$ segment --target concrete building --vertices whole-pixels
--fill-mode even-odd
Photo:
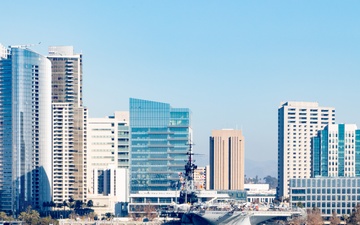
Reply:
[[[88,123],[88,182],[88,199],[93,200],[95,213],[102,215],[107,212],[115,213],[115,205],[119,202],[129,202],[129,140],[130,136],[129,131],[129,112],[115,112],[113,116],[109,116],[104,118],[89,118]]]
[[[319,130],[323,129],[327,125],[335,123],[335,109],[331,107],[321,107],[315,102],[286,102],[281,104],[278,110],[278,182],[277,197],[282,198],[289,197],[289,179],[309,178],[311,174],[311,137],[315,136]]]
[[[48,58],[51,62],[52,78],[52,107],[53,123],[52,127],[53,131],[53,201],[56,203],[61,203],[72,196],[75,200],[81,200],[86,202],[87,196],[87,173],[86,169],[87,149],[86,143],[87,133],[87,109],[83,106],[82,83],[83,76],[82,65],[82,54],[75,54],[72,46],[53,46],[49,48],[49,54]]]
[[[271,189],[269,188],[269,184],[244,184],[244,188],[246,192],[246,194],[247,202],[264,203],[272,203],[274,200],[276,195],[276,191],[275,189]]]
[[[190,110],[187,108],[172,108],[170,104],[139,99],[130,98],[130,126],[131,140],[130,169],[130,193],[136,193],[140,191],[169,191],[176,190],[179,179],[179,173],[184,172],[184,167],[187,160],[192,131],[191,130],[191,123]]]
[[[290,186],[290,202],[292,206],[301,205],[310,209],[315,207],[319,208],[324,216],[331,216],[334,210],[339,215],[350,215],[355,206],[360,202],[360,177],[319,177],[317,178],[291,179]]]
[[[209,174],[209,167],[196,167],[198,168],[194,170],[194,188],[198,190],[205,190],[207,185],[207,178],[209,177],[208,172]]]
[[[355,124],[331,124],[318,132],[317,136],[312,138],[312,158],[311,169],[312,177],[316,177],[320,176],[325,177],[360,177],[360,132]]]
[[[225,130],[216,130],[212,131],[212,135],[210,138],[210,189],[215,190],[244,190],[244,138],[240,130]]]
[[[44,202],[51,201],[52,187],[51,176],[52,178],[51,143],[51,63],[47,58],[29,49],[25,46],[10,46],[8,49],[0,45],[0,140],[0,211],[17,214],[31,206],[36,209],[41,209]]]

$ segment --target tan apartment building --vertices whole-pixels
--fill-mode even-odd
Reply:
[[[213,130],[210,139],[210,189],[217,190],[243,190],[244,188],[244,138],[241,130],[224,129],[222,130]]]
[[[87,149],[86,141],[87,131],[87,109],[83,106],[82,85],[82,54],[75,54],[72,46],[51,46],[49,49],[49,54],[48,58],[51,62],[52,82],[52,117],[53,123],[52,127],[53,139],[53,199],[54,203],[61,203],[68,200],[71,196],[76,200],[81,200],[85,202],[87,198],[87,185],[86,181],[87,173],[86,169]]]

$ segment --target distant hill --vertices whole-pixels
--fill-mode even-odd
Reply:
[[[263,178],[269,175],[273,177],[277,178],[277,160],[260,161],[256,161],[249,159],[245,159],[245,173],[246,177],[255,177],[257,174],[259,178]]]

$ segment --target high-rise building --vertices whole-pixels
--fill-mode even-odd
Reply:
[[[104,118],[88,118],[88,125],[88,187],[89,199],[91,199],[92,195],[100,195],[113,196],[115,200],[123,202],[128,202],[128,188],[129,184],[128,180],[129,158],[129,140],[130,136],[129,131],[129,112],[115,112],[113,116],[109,116]]]
[[[51,63],[47,58],[23,46],[13,46],[8,49],[0,46],[0,141],[0,211],[4,211],[16,214],[30,206],[36,209],[41,209],[43,202],[51,201],[52,185],[51,181],[52,173],[51,148]]]
[[[318,132],[317,136],[312,138],[312,149],[311,176],[316,177],[320,176],[325,177],[351,177],[360,176],[360,132],[355,124],[330,124]]]
[[[86,179],[87,175],[86,167],[87,149],[86,143],[87,121],[87,109],[83,106],[82,91],[82,54],[75,54],[72,46],[53,46],[49,48],[49,54],[48,58],[51,62],[52,76],[52,90],[53,140],[53,202],[60,203],[67,200],[71,197],[77,200],[86,201],[87,189]]]
[[[311,172],[311,137],[315,136],[319,130],[323,129],[327,125],[335,123],[335,109],[332,107],[321,107],[315,102],[286,102],[281,104],[278,110],[278,179],[277,198],[285,198],[289,196],[289,179],[310,178]]]
[[[191,138],[190,111],[188,108],[172,108],[170,104],[152,101],[130,98],[130,126],[131,136],[130,173],[130,181],[131,193],[136,193],[139,191],[165,191],[176,190],[180,172],[184,172],[184,167],[186,163]]]
[[[213,130],[210,139],[210,189],[219,190],[244,190],[244,138],[240,130],[234,130],[224,129],[222,130]]]

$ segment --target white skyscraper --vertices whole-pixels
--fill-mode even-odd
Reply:
[[[115,112],[114,116],[111,116],[103,118],[89,118],[88,129],[88,187],[89,199],[93,199],[93,196],[101,195],[108,196],[115,201],[128,202],[128,187],[129,151],[129,112]]]
[[[51,63],[46,57],[35,52],[29,49],[25,46],[12,46],[6,49],[0,44],[0,210],[15,215],[30,206],[36,209],[41,209],[44,202],[51,201],[52,188],[51,135]]]
[[[317,135],[318,130],[322,129],[329,124],[335,124],[335,109],[332,107],[321,107],[315,102],[287,102],[281,104],[278,110],[278,183],[277,196],[281,198],[285,198],[289,196],[289,179],[310,178],[311,174],[311,137]]]

